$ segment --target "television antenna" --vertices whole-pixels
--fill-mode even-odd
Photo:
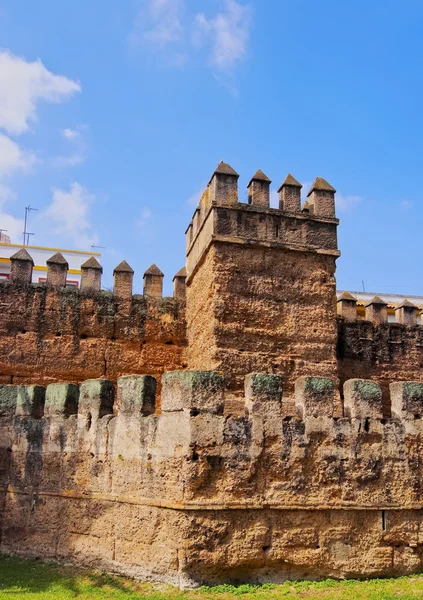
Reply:
[[[27,228],[28,214],[32,211],[38,211],[38,209],[34,208],[29,205],[25,208],[24,231],[23,234],[23,244],[24,246],[29,244],[29,236],[34,235],[34,233],[31,233],[27,232]]]

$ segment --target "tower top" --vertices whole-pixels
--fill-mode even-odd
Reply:
[[[289,186],[296,187],[301,189],[303,187],[301,183],[299,182],[289,173],[286,177],[284,181],[278,190],[278,194],[281,191],[284,186]]]
[[[320,177],[316,177],[316,178],[311,187],[309,192],[308,192],[307,196],[310,196],[314,190],[322,191],[327,191],[331,192],[336,193],[336,190],[324,179]]]
[[[260,170],[257,170],[253,177],[251,179],[247,187],[251,187],[250,186],[253,181],[259,181],[264,182],[270,184],[271,182],[271,180],[265,175],[263,171],[259,169]]]
[[[216,168],[211,178],[212,180],[215,174],[216,175],[228,175],[233,176],[237,178],[239,178],[239,174],[228,164],[221,161]]]

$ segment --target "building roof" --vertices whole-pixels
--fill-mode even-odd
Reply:
[[[115,267],[113,274],[118,273],[122,273],[124,272],[134,274],[134,271],[124,259],[117,267]]]
[[[250,186],[253,181],[260,181],[271,184],[271,180],[259,169],[260,170],[257,170],[253,177],[251,179],[247,187],[251,187]]]
[[[101,253],[97,252],[92,252],[70,249],[59,248],[38,246],[34,245],[27,245],[26,248],[31,249],[46,251],[58,252],[62,252],[88,255],[101,256]],[[13,247],[20,248],[23,247],[19,244],[17,244],[0,241],[0,248],[5,247]]]
[[[350,293],[357,299],[357,306],[365,306],[375,296],[377,296],[385,302],[388,306],[388,308],[394,309],[400,306],[405,300],[405,295],[390,294],[370,292],[361,292],[352,290]],[[423,310],[423,296],[417,296],[407,295],[408,302],[411,297],[412,304]],[[342,290],[338,290],[337,292],[338,300],[345,291]]]
[[[311,187],[309,192],[308,192],[307,196],[310,196],[313,191],[315,190],[336,192],[335,188],[332,187],[325,179],[318,177],[317,176]]]
[[[281,191],[284,186],[288,186],[297,187],[301,189],[303,187],[301,183],[296,180],[291,174],[288,174],[278,190],[278,194]]]
[[[152,275],[164,277],[164,275],[158,267],[153,263],[145,272],[144,274],[144,278],[147,275]]]

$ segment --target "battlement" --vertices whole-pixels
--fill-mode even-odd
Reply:
[[[186,232],[187,244],[187,271],[189,280],[197,263],[198,263],[212,241],[248,245],[258,244],[263,247],[276,247],[299,251],[310,251],[339,257],[336,228],[339,222],[335,217],[334,188],[321,178],[317,178],[313,184],[308,195],[308,201],[301,208],[300,199],[301,185],[290,174],[279,189],[280,200],[278,209],[270,207],[270,179],[261,171],[257,171],[248,186],[248,204],[238,202],[238,174],[228,165],[220,162],[203,195]]]
[[[145,578],[159,579],[184,586],[238,579],[240,568],[246,568],[251,578],[284,580],[294,567],[296,576],[360,575],[365,576],[412,572],[421,568],[421,560],[415,551],[423,506],[419,449],[423,435],[423,384],[412,382],[391,383],[392,419],[382,418],[382,392],[376,382],[356,379],[344,383],[342,399],[334,379],[306,376],[299,378],[295,386],[296,416],[283,417],[284,391],[281,376],[254,373],[245,377],[244,415],[232,415],[224,408],[227,397],[224,375],[215,372],[181,371],[163,375],[161,413],[156,410],[156,380],[149,375],[119,377],[115,394],[111,381],[89,380],[80,385],[52,384],[47,387],[0,385],[0,500],[2,508],[0,551],[76,562]],[[231,563],[221,547],[231,548]]]
[[[33,259],[24,247],[16,253],[10,257],[11,266],[10,283],[20,286],[34,285],[32,281]],[[47,275],[45,284],[39,284],[51,289],[57,289],[66,287],[67,274],[69,266],[62,253],[58,252],[47,261]],[[126,261],[122,261],[113,271],[114,280],[113,295],[116,299],[124,300],[132,297],[134,271]],[[101,276],[104,270],[93,255],[86,262],[81,265],[81,292],[94,294],[101,291]],[[163,298],[163,281],[164,275],[154,263],[145,272],[143,276],[144,284],[143,295],[158,298]],[[185,283],[186,275],[183,268],[173,277],[174,287],[174,299],[185,300]]]
[[[25,249],[11,257],[12,268],[10,280],[0,282],[0,303],[2,310],[2,320],[0,328],[0,383],[47,383],[58,381],[78,383],[88,378],[105,377],[114,380],[126,373],[152,373],[159,377],[166,369],[183,367],[182,350],[186,343],[185,304],[185,276],[181,271],[174,277],[175,293],[173,298],[162,297],[163,274],[153,265],[144,276],[144,295],[132,294],[134,272],[125,261],[114,269],[114,292],[101,290],[101,267],[93,257],[82,265],[81,289],[66,286],[67,264],[56,255],[49,261],[46,284],[31,284],[32,259]]]

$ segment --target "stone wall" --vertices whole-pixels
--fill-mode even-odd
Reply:
[[[409,380],[423,381],[423,326],[419,325],[410,326],[399,323],[384,323],[380,324],[365,320],[357,320],[351,321],[339,317],[338,322],[338,342],[337,346],[338,372],[341,383],[350,378],[358,376],[376,381],[381,385],[384,397],[384,416],[390,416],[389,385],[392,381]]]
[[[280,581],[286,578],[363,577],[413,573],[423,568],[421,461],[423,434],[423,384],[409,383],[391,384],[392,419],[382,419],[382,392],[376,383],[357,379],[344,383],[343,417],[335,417],[340,394],[333,379],[300,377],[295,384],[296,417],[283,417],[282,378],[272,375],[249,375],[245,380],[244,415],[232,416],[225,413],[225,378],[216,372],[182,371],[163,375],[161,415],[155,412],[156,381],[149,376],[129,376],[118,379],[116,399],[112,382],[93,380],[80,385],[54,384],[47,386],[0,386],[0,551],[61,560],[186,586],[225,581]]]
[[[112,293],[103,291],[81,290],[71,287],[53,287],[36,284],[22,285],[15,282],[0,282],[0,381],[4,383],[32,383],[45,384],[56,381],[79,383],[86,379],[103,377],[115,381],[120,375],[130,373],[148,373],[159,377],[165,370],[183,368],[182,350],[186,343],[185,320],[185,304],[177,299],[132,295],[127,298],[120,298]]]

